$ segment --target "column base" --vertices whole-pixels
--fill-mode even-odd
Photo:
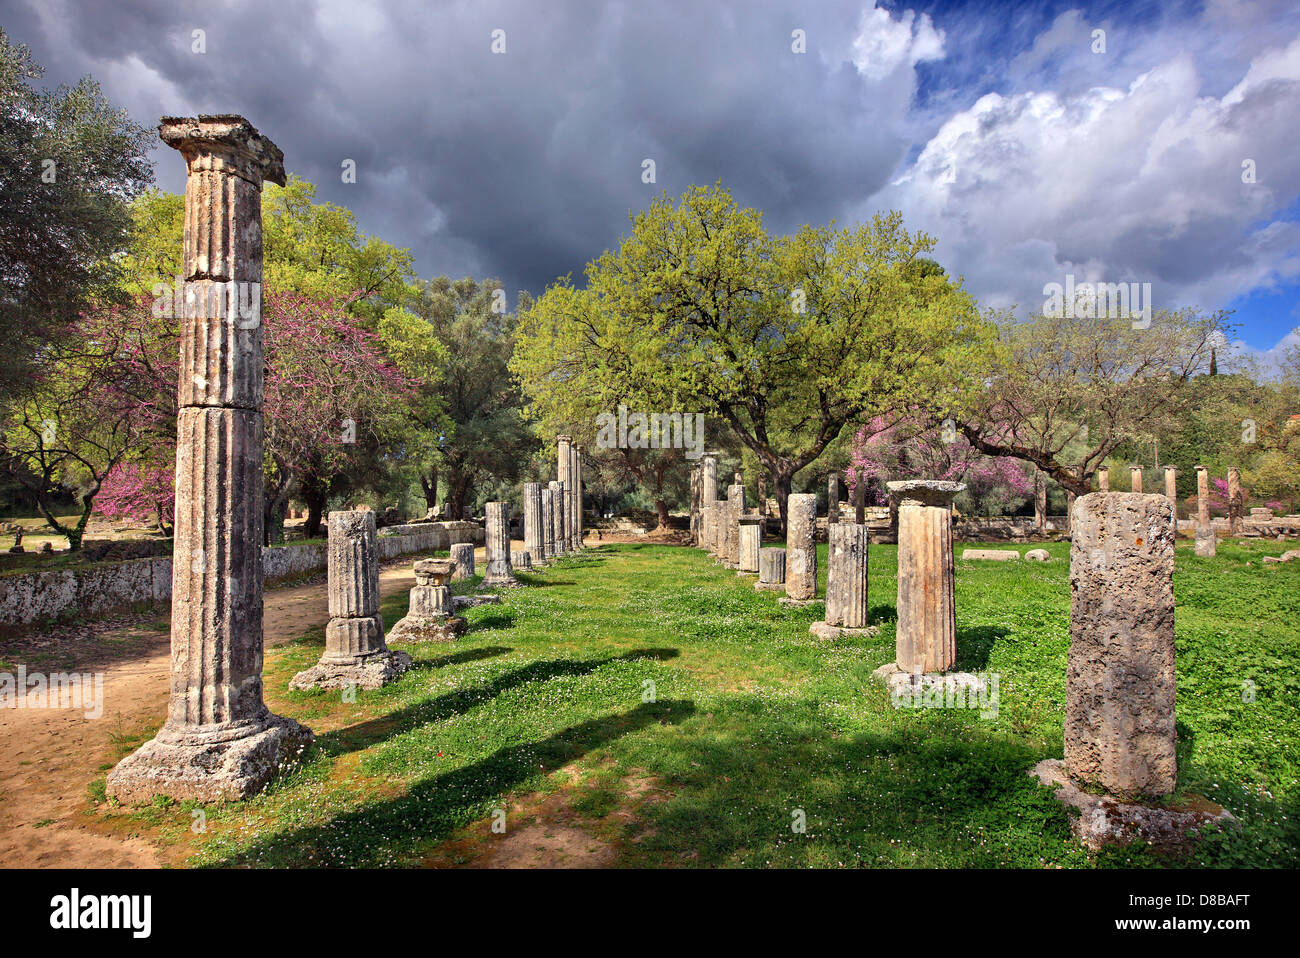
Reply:
[[[511,574],[506,576],[485,577],[479,585],[479,589],[508,588],[522,587],[522,583]]]
[[[876,636],[880,630],[878,626],[870,626],[863,628],[854,628],[838,626],[825,622],[818,622],[810,626],[810,633],[820,639],[827,640],[832,640],[847,636]]]
[[[785,587],[785,583],[772,583],[759,581],[754,583],[755,590],[774,591],[784,591]]]
[[[1072,781],[1063,760],[1047,759],[1036,764],[1028,773],[1044,785],[1055,789],[1054,797],[1063,804],[1077,809],[1079,814],[1070,816],[1072,833],[1092,852],[1108,845],[1122,845],[1138,840],[1165,850],[1174,850],[1189,844],[1197,837],[1200,827],[1212,823],[1232,824],[1237,820],[1229,811],[1197,795],[1186,795],[1181,808],[1159,807],[1121,801],[1113,797],[1085,792]]]
[[[176,801],[193,800],[203,803],[244,800],[262,791],[281,768],[296,762],[315,741],[312,731],[294,720],[278,716],[265,709],[259,719],[251,723],[232,723],[232,729],[245,724],[249,730],[233,738],[223,737],[221,725],[196,728],[191,734],[185,729],[160,730],[160,735],[120,762],[107,776],[106,794],[124,804],[149,804],[155,795],[166,795]],[[166,732],[174,741],[159,740]]]
[[[423,617],[408,615],[397,622],[388,633],[387,641],[425,642],[434,641],[444,642],[454,641],[468,629],[467,620],[462,616],[430,617]]]
[[[349,662],[339,662],[327,661],[325,657],[314,666],[295,675],[288,685],[294,690],[359,688],[371,690],[380,688],[394,681],[411,668],[412,661],[408,653],[390,650],[359,657]]]
[[[805,599],[798,599],[787,596],[783,596],[778,600],[781,605],[800,608],[823,602],[825,600],[816,597]]]
[[[736,573],[737,576],[754,576],[758,575],[758,570],[738,569],[737,568]]]
[[[872,674],[874,678],[885,682],[892,691],[909,687],[918,694],[940,686],[948,690],[962,689],[979,694],[986,691],[986,682],[973,673],[961,672],[910,673],[902,670],[894,661],[874,670]]]

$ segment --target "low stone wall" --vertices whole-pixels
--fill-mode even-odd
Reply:
[[[26,625],[53,618],[74,609],[84,615],[95,616],[125,607],[164,603],[170,599],[172,588],[172,559],[165,557],[94,564],[76,568],[0,576],[0,625],[13,626]],[[381,561],[409,554],[448,550],[454,542],[482,542],[483,529],[471,522],[449,522],[390,527],[384,530],[378,542]],[[321,543],[271,547],[263,550],[264,577],[267,584],[327,568],[327,545]]]

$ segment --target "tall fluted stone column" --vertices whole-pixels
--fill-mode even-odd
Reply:
[[[709,544],[713,536],[713,528],[715,519],[716,501],[704,503],[701,508],[701,537],[700,541],[701,547],[710,552],[712,551]]]
[[[149,802],[155,794],[204,802],[245,798],[262,790],[281,764],[298,756],[315,738],[305,726],[269,712],[263,701],[263,378],[261,186],[264,180],[284,184],[283,153],[243,118],[235,115],[202,115],[197,118],[163,118],[159,129],[163,142],[182,153],[187,165],[183,250],[185,308],[180,323],[169,716],[156,737],[119,763],[107,778],[107,794],[124,803]]]
[[[817,497],[812,494],[790,494],[787,501],[786,594],[780,601],[789,604],[805,604],[813,600],[816,594],[817,576],[816,531],[816,513]]]
[[[864,470],[859,469],[857,477],[857,481],[855,487],[854,504],[855,524],[863,524],[865,520],[865,506],[867,478]]]
[[[529,554],[533,563],[540,566],[545,564],[545,552],[542,513],[542,500],[540,483],[524,483],[523,491],[524,505],[524,531],[525,547]]]
[[[755,588],[760,590],[777,591],[785,589],[786,550],[778,547],[767,547],[760,550],[759,567],[759,581],[755,583]]]
[[[1178,501],[1177,490],[1177,470],[1175,466],[1168,465],[1164,466],[1165,479],[1165,494],[1173,506],[1173,513],[1171,521],[1171,528],[1176,539],[1177,536],[1177,505]],[[1073,504],[1071,502],[1071,511]]]
[[[898,576],[896,666],[901,673],[920,674],[950,672],[956,661],[956,626],[954,588],[954,563],[951,514],[953,498],[966,487],[961,482],[914,480],[888,483],[888,490],[899,500]]]
[[[828,478],[828,494],[827,498],[828,504],[828,525],[836,523],[839,518],[839,504],[841,492],[841,486],[839,474],[834,474]]]
[[[1098,479],[1099,490],[1103,492],[1109,491],[1109,468],[1105,466],[1099,468],[1097,473]]]
[[[698,547],[702,536],[702,463],[696,462],[690,470],[689,507],[689,527],[690,541],[692,545]]]
[[[812,624],[809,630],[812,634],[824,639],[835,639],[845,634],[860,635],[875,632],[868,626],[868,559],[869,527],[865,524],[837,523],[828,529],[828,569],[825,606],[825,621]]]
[[[1227,472],[1229,535],[1238,536],[1242,535],[1245,510],[1240,468],[1236,466],[1229,466]]]
[[[1194,552],[1197,557],[1214,557],[1217,553],[1217,538],[1209,513],[1209,487],[1208,468],[1203,465],[1197,465],[1197,520],[1194,532]]]
[[[737,566],[738,574],[756,574],[759,570],[759,556],[761,544],[763,521],[762,516],[739,516],[738,537],[738,561]]]
[[[541,519],[543,540],[542,553],[546,562],[551,561],[555,555],[554,524],[555,526],[553,491],[549,485],[539,485],[541,500]]]
[[[1135,493],[1141,493],[1143,490],[1143,471],[1141,466],[1137,465],[1130,466],[1131,478],[1131,491]]]
[[[557,440],[557,480],[563,484],[565,496],[563,515],[563,534],[566,551],[572,551],[574,538],[573,525],[573,492],[574,484],[572,474],[572,438],[567,435],[558,435]]]
[[[718,501],[717,472],[717,461],[714,455],[706,455],[702,461],[702,483],[701,504],[703,537],[702,546],[711,552],[714,548],[712,537],[715,531],[714,525],[707,517],[710,506]]]
[[[408,614],[394,625],[388,635],[389,641],[453,641],[467,630],[467,619],[453,614],[453,598],[448,583],[455,567],[452,559],[421,559],[414,563],[416,585],[410,592]]]
[[[459,581],[472,578],[475,574],[475,545],[471,542],[452,544],[450,548],[450,558],[453,564],[453,570],[451,576],[451,581]]]
[[[327,626],[325,651],[316,665],[295,675],[290,684],[291,688],[302,690],[314,688],[335,689],[354,687],[373,689],[389,684],[410,668],[412,659],[406,653],[390,651],[385,643],[383,622],[380,614],[379,563],[375,517],[373,511],[331,512],[328,517],[327,574],[330,621]]]
[[[565,511],[567,494],[564,482],[552,481],[549,485],[552,495],[552,518],[553,522],[552,535],[555,555],[565,555],[568,551],[565,533],[566,522]]]
[[[1121,797],[1157,797],[1173,792],[1176,783],[1175,722],[1174,544],[1168,521],[1172,505],[1165,496],[1130,493],[1095,494],[1082,497],[1075,504],[1070,570],[1071,604],[1064,757],[1071,778]]]
[[[509,525],[510,525],[508,503],[497,501],[486,503],[485,540],[486,570],[481,584],[482,588],[512,587],[520,584],[512,572]]]
[[[582,507],[582,470],[581,447],[571,444],[570,453],[571,462],[570,477],[572,485],[572,519],[571,524],[572,536],[571,545],[574,550],[580,550],[584,547],[582,522],[583,518]]]
[[[745,510],[744,486],[739,480],[739,473],[736,482],[728,488],[727,508],[725,522],[725,537],[726,549],[724,563],[728,568],[737,569],[739,565],[739,524]]]

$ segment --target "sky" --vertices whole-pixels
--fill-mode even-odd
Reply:
[[[1295,0],[1212,0],[1202,3],[905,3],[709,0],[410,3],[240,2],[0,0],[0,25],[45,67],[48,86],[94,75],[110,100],[150,127],[163,115],[239,112],[284,150],[286,170],[316,183],[319,197],[353,209],[363,230],[412,251],[420,275],[498,277],[509,291],[540,291],[566,273],[580,282],[585,264],[629,233],[629,216],[665,192],[675,199],[693,184],[722,183],[742,204],[762,210],[769,231],[788,233],[805,223],[853,225],[891,208],[939,240],[934,256],[986,306],[1028,313],[1042,307],[1049,282],[1149,282],[1155,308],[1232,309],[1240,351],[1266,364],[1300,338],[1300,9]],[[154,154],[159,187],[180,192],[185,172],[180,157],[160,143]],[[348,160],[355,164],[355,182],[343,182]]]

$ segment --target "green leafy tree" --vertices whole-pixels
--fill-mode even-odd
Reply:
[[[0,29],[0,325],[5,343],[0,352],[0,399],[29,377],[45,346],[66,332],[82,309],[113,291],[119,264],[115,256],[127,246],[131,224],[128,202],[153,180],[147,156],[154,135],[107,102],[95,81],[87,76],[74,85],[47,92],[31,86],[43,74],[25,45],[16,44]]]

